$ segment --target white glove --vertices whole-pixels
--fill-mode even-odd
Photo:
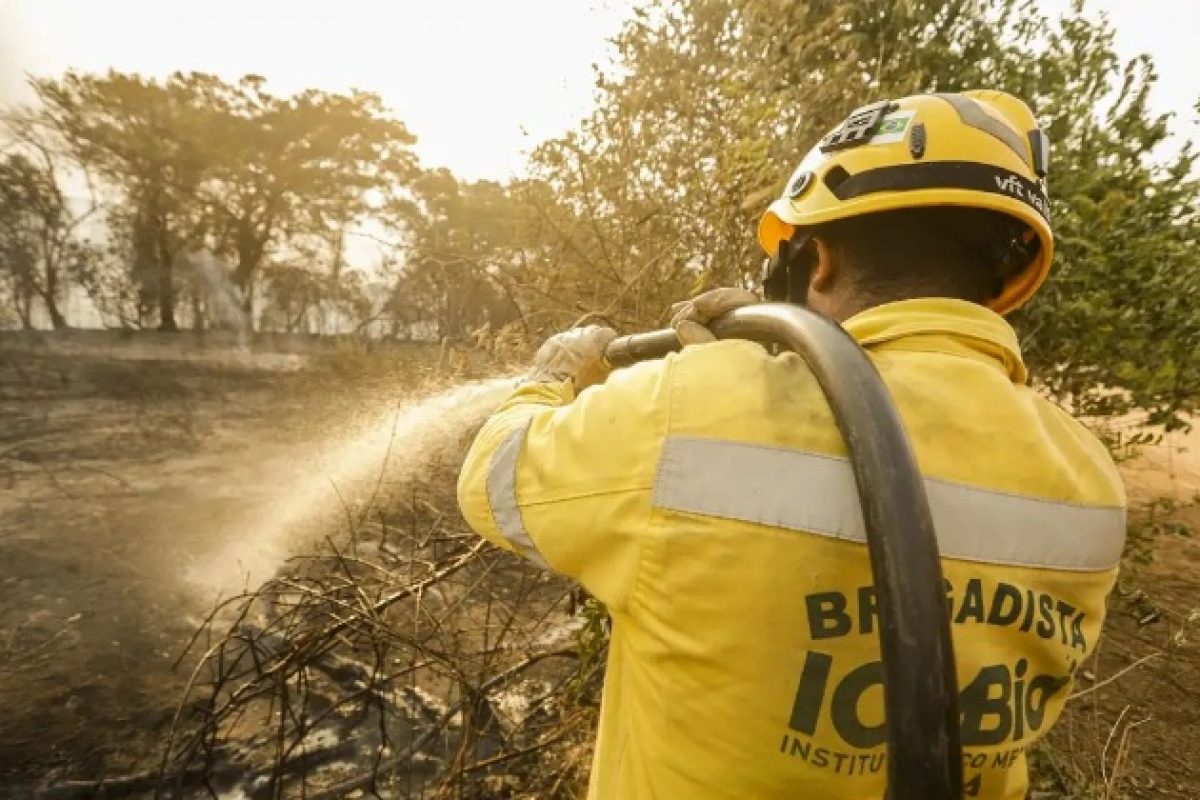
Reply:
[[[671,325],[683,345],[697,344],[716,341],[715,335],[705,327],[711,321],[737,308],[758,303],[760,299],[755,293],[739,288],[719,288],[705,292],[690,300],[674,304],[671,309],[672,315]]]
[[[529,380],[537,382],[557,382],[572,380],[577,391],[604,380],[612,369],[604,357],[608,346],[618,335],[610,328],[592,325],[563,332],[551,337],[539,349],[534,357],[533,368]]]

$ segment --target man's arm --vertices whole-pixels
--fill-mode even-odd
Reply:
[[[458,485],[459,504],[469,524],[488,540],[578,580],[611,609],[619,611],[632,591],[649,526],[654,480],[670,414],[670,383],[676,357],[638,365],[613,374],[606,383],[585,390],[576,399],[576,389],[603,379],[609,368],[603,354],[616,334],[610,329],[593,326],[564,332],[549,339],[535,355],[533,376],[485,424],[468,454]],[[674,307],[672,323],[682,344],[701,343],[715,338],[704,326],[713,319],[758,299],[743,289],[715,289]]]
[[[576,396],[572,381],[524,383],[488,420],[469,451],[458,484],[459,503],[470,526],[488,540],[578,580],[609,607],[618,611],[625,603],[634,584],[649,521],[653,481],[667,425],[671,359],[622,370]]]

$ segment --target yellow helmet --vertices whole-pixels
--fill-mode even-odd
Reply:
[[[928,206],[964,206],[997,211],[1025,223],[1022,263],[1004,277],[1003,291],[987,305],[1001,314],[1015,310],[1033,295],[1048,275],[1054,247],[1045,183],[1049,144],[1028,106],[1014,96],[998,91],[970,91],[957,94],[927,94],[880,102],[857,109],[809,152],[788,182],[782,196],[771,205],[760,221],[757,238],[769,256],[775,256],[781,241],[789,240],[797,230],[868,213]]]

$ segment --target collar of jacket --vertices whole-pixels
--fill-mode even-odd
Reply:
[[[923,298],[886,303],[863,311],[846,320],[842,326],[865,348],[876,350],[897,349],[933,352],[958,355],[993,364],[1006,373],[1014,383],[1025,384],[1028,378],[1015,331],[1000,315],[978,304],[949,298]]]

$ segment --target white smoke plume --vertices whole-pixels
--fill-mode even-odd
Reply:
[[[185,253],[182,257],[192,274],[195,287],[204,297],[210,321],[221,327],[237,331],[239,344],[244,345],[251,330],[251,321],[244,308],[244,294],[231,280],[229,270],[223,262],[207,251],[199,250]]]

